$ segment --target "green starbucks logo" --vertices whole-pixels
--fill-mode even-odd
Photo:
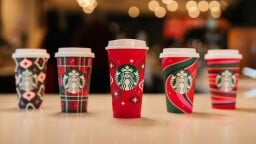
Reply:
[[[25,71],[21,72],[21,73],[18,77],[18,82],[21,89],[25,91],[30,91],[38,86],[37,85],[38,82],[36,74],[32,74],[34,73],[26,69]]]
[[[126,91],[131,90],[135,87],[137,86],[139,79],[139,75],[138,71],[134,66],[130,65],[123,65],[119,67],[116,72],[115,76],[115,80],[117,84],[121,89],[126,90]]]
[[[73,69],[73,70],[68,71],[64,74],[63,79],[64,88],[70,93],[75,94],[82,90],[85,84],[85,79],[83,73],[77,70]]]
[[[181,70],[176,73],[177,74],[171,75],[171,79],[170,82],[171,86],[177,93],[182,94],[186,94],[190,89],[192,85],[192,77],[190,73],[185,70]]]
[[[223,71],[217,74],[219,75],[216,76],[216,81],[215,79],[217,87],[225,92],[228,92],[232,90],[235,86],[236,79],[235,74],[228,70],[224,70],[226,71]]]

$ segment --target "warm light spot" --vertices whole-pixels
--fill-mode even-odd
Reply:
[[[216,7],[220,8],[221,6],[219,2],[215,0],[211,1],[210,0],[209,7],[211,9],[212,9]]]
[[[222,9],[226,9],[228,5],[228,4],[225,0],[221,0],[220,3]]]
[[[96,0],[76,0],[80,7],[82,7],[83,11],[87,14],[91,14],[97,6],[98,4]]]
[[[173,0],[162,0],[163,3],[167,5],[171,3]]]
[[[155,16],[159,18],[163,18],[166,14],[166,11],[164,7],[158,7],[154,12]]]
[[[203,0],[199,1],[198,5],[198,9],[203,12],[205,12],[209,9],[209,5],[207,1]]]
[[[96,8],[98,4],[96,0],[94,0],[93,7]]]
[[[149,10],[154,11],[159,7],[159,2],[155,0],[151,0],[148,4],[148,6]]]
[[[196,9],[197,5],[196,1],[190,0],[191,1],[187,1],[186,6],[187,10],[188,10],[193,7],[195,7]]]
[[[77,4],[78,3],[80,7],[94,7],[94,9],[97,5],[97,1],[95,0],[77,0]]]
[[[135,6],[133,6],[129,8],[128,13],[130,17],[135,18],[139,16],[140,12],[139,8]]]
[[[177,2],[176,1],[172,1],[171,3],[167,5],[167,9],[170,11],[177,11],[178,7],[179,7]]]
[[[215,7],[211,9],[211,16],[214,18],[219,18],[221,15],[221,9],[219,7]]]
[[[87,14],[91,14],[94,10],[94,8],[88,7],[83,7],[83,11]]]
[[[188,13],[191,18],[196,18],[200,15],[200,11],[195,7],[193,7],[189,9]]]

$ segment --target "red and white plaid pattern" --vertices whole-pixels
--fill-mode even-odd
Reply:
[[[58,67],[59,91],[61,99],[61,102],[62,112],[72,113],[81,112],[87,112],[87,105],[88,95],[90,87],[91,72],[92,64],[92,58],[80,57],[58,57],[57,60]],[[83,74],[85,81],[84,87],[78,92],[74,94],[67,91],[64,86],[63,78],[66,72],[71,71],[71,70],[75,70],[80,72]]]

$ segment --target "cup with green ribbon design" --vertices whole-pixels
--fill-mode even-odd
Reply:
[[[194,48],[164,48],[163,52],[159,55],[162,60],[162,66],[164,82],[166,98],[167,111],[173,113],[192,113],[193,107],[194,91],[196,75],[197,71],[197,67],[199,55]]]

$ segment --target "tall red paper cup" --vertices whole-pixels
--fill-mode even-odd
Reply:
[[[208,70],[208,77],[211,96],[212,107],[214,108],[223,109],[235,109],[236,107],[236,103],[237,87],[239,79],[239,72],[240,66],[239,68],[240,61],[242,57],[239,53],[238,50],[209,50],[205,57],[205,58],[207,62]]]
[[[118,40],[109,41],[108,47],[107,47],[109,63],[110,82],[112,98],[112,102],[113,116],[116,118],[141,118],[141,111],[144,80],[144,75],[146,56],[147,49],[146,44],[144,41],[132,39],[120,39]]]
[[[18,107],[21,109],[39,109],[42,103],[44,98],[45,86],[46,73],[48,58],[49,60],[49,54],[47,54],[46,50],[40,49],[16,49],[15,53],[12,56],[15,61],[16,65],[15,72],[16,85],[16,89],[18,96]]]
[[[65,113],[76,113],[87,112],[88,94],[89,94],[90,84],[92,65],[92,59],[94,58],[94,54],[92,53],[90,48],[72,48],[68,47],[70,48],[59,48],[58,52],[54,55],[57,59],[59,86],[59,91],[61,102],[61,111]]]
[[[161,54],[160,53],[160,58],[162,58],[162,67],[164,80],[166,99],[167,111],[173,113],[192,113],[193,107],[194,91],[197,68],[199,54],[198,53],[197,54],[195,49],[189,48],[165,48]]]

